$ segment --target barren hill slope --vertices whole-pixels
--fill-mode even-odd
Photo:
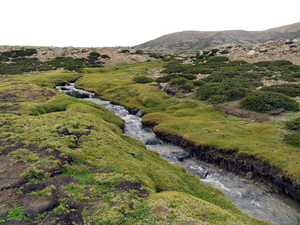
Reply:
[[[264,31],[248,31],[240,30],[218,31],[187,31],[179,32],[168,34],[158,38],[136,46],[133,48],[143,49],[146,51],[166,53],[169,52],[195,52],[199,50],[208,49],[228,44],[233,45],[242,44],[242,45],[263,43],[270,40],[287,39],[292,39],[300,37],[300,22],[293,24],[276,28],[269,29]]]

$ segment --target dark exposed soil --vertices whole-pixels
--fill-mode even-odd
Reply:
[[[11,88],[13,89],[8,90],[5,92],[0,92],[0,102],[4,103],[11,102],[34,101],[38,97],[51,97],[56,95],[55,93],[51,91],[46,88],[40,87],[33,87],[32,85],[28,84],[24,84],[15,85]],[[7,110],[1,110],[0,108],[0,111],[9,111]],[[22,95],[18,94],[22,92]],[[11,111],[13,110],[8,110]]]
[[[254,122],[259,122],[268,121],[268,117],[266,114],[260,113],[255,112],[242,109],[236,108],[229,103],[225,103],[221,104],[213,105],[214,108],[224,110],[227,115],[232,115],[241,118],[250,119],[256,121]]]
[[[136,190],[137,191],[137,195],[140,197],[145,197],[149,196],[149,192],[145,191],[147,190],[142,189],[142,185],[140,183],[136,182],[130,182],[126,181],[128,182],[122,182],[116,185],[115,187],[118,191],[122,193],[123,192],[132,190]]]
[[[86,212],[88,216],[92,216],[105,202],[99,197],[93,197],[93,200],[82,202],[77,201],[65,191],[63,187],[69,184],[81,185],[75,179],[70,176],[66,176],[56,177],[63,172],[63,165],[68,165],[73,163],[73,158],[56,149],[49,149],[45,147],[40,149],[34,144],[27,145],[21,142],[11,142],[9,147],[5,147],[5,151],[0,154],[0,216],[3,218],[7,216],[10,210],[17,206],[23,207],[23,214],[28,218],[30,218],[30,222],[9,220],[2,224],[39,224],[43,223],[68,224],[83,224],[82,211],[87,208]],[[50,158],[53,160],[58,160],[62,163],[60,168],[55,168],[54,165],[50,165],[35,167],[39,170],[49,173],[50,178],[42,179],[37,183],[31,183],[29,178],[21,179],[20,174],[24,173],[34,165],[24,160],[17,160],[8,153],[19,148],[24,148],[37,153],[41,162]],[[112,189],[106,190],[103,194],[116,190],[120,193],[134,191],[138,197],[146,197],[150,194],[143,189],[141,184],[136,182],[121,182]],[[68,213],[57,214],[52,211],[61,204],[59,200],[64,198],[68,198],[67,205]],[[82,163],[77,166],[83,166],[89,169],[90,173],[105,173],[110,172]],[[45,189],[51,185],[55,185],[54,189],[52,188],[49,196],[38,196],[34,193]],[[62,129],[59,135],[74,135],[79,138],[84,135],[90,132],[73,134],[66,129]],[[91,200],[92,195],[89,191],[93,188],[87,188],[87,193],[83,196]],[[95,128],[93,126],[89,126],[90,130]],[[89,185],[98,185],[95,183],[89,183]]]

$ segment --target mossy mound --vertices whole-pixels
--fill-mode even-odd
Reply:
[[[299,103],[294,100],[283,94],[272,92],[256,91],[249,94],[243,99],[240,102],[241,107],[245,109],[252,110],[258,112],[266,112],[271,110],[275,108],[284,108],[285,110],[292,111],[299,111]]]

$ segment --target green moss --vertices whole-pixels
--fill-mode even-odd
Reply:
[[[30,218],[26,217],[23,213],[23,207],[22,207],[19,205],[18,205],[13,208],[9,210],[8,215],[5,217],[0,217],[0,223],[2,223],[6,221],[13,220],[25,221],[29,222],[30,220]]]
[[[284,108],[285,110],[292,111],[299,111],[299,103],[285,95],[273,92],[255,91],[257,92],[252,92],[245,97],[245,98],[241,100],[240,104],[242,108],[259,112],[265,112],[273,109],[274,108]]]

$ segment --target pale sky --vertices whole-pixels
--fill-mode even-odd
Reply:
[[[300,0],[285,1],[263,0],[251,0],[247,1],[235,0],[186,0],[182,1],[168,0],[83,0],[0,0],[0,18],[1,24],[0,45],[51,46],[101,47],[126,46],[132,46],[140,44],[170,33],[190,30],[203,31],[238,30],[259,31],[300,22]]]

